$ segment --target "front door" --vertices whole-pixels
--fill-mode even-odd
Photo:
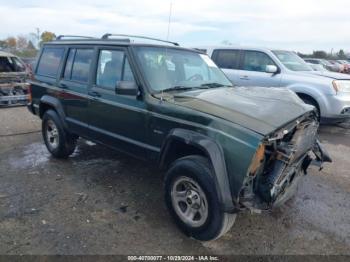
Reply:
[[[96,65],[92,88],[88,92],[90,102],[88,110],[89,120],[89,127],[91,131],[91,137],[95,140],[123,151],[137,156],[144,157],[147,151],[152,148],[146,143],[147,125],[147,113],[144,101],[135,95],[116,95],[115,90],[118,81],[135,81],[133,70],[131,69],[126,49],[122,48],[113,48],[107,47],[105,48],[99,48],[97,55],[97,65]]]
[[[240,66],[238,71],[237,69],[237,81],[239,86],[251,86],[274,87],[280,87],[281,81],[281,73],[267,73],[266,70],[267,65],[273,65],[278,66],[274,62],[266,53],[259,51],[249,51],[247,50],[243,52],[243,57]]]
[[[214,62],[218,65],[218,67],[222,69],[225,74],[233,84],[234,85],[239,85],[239,80],[238,69],[240,58],[240,50],[234,49],[215,49],[212,54],[212,58]]]

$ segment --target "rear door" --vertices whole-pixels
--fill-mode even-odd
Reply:
[[[280,87],[281,79],[281,73],[266,73],[266,65],[274,65],[278,67],[268,54],[264,53],[265,52],[257,51],[246,50],[242,52],[242,57],[240,65],[237,71],[238,77],[238,85],[243,86],[252,86],[275,87]]]
[[[240,57],[240,50],[236,49],[215,49],[212,54],[212,59],[231,81],[234,85],[238,85],[239,81],[238,73],[238,69]]]
[[[71,130],[83,136],[88,136],[88,116],[87,112],[88,106],[88,88],[91,82],[91,77],[90,73],[94,52],[94,48],[80,47],[71,47],[68,51],[65,66],[62,72],[61,78],[58,85],[64,90],[62,91],[61,98],[66,114],[66,120]]]
[[[93,70],[94,79],[93,84],[88,93],[90,100],[88,112],[89,116],[89,126],[93,139],[123,151],[143,158],[150,147],[146,143],[146,129],[147,113],[144,101],[135,95],[120,95],[115,93],[115,88],[119,80],[120,81],[136,82],[134,71],[131,69],[129,56],[125,47],[100,47],[97,51],[96,65]]]

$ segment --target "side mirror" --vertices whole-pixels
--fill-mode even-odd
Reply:
[[[133,81],[118,81],[116,86],[115,89],[115,93],[119,95],[126,95],[135,96],[137,95],[139,90],[137,84]]]
[[[274,74],[278,72],[278,70],[277,66],[273,65],[267,65],[265,71],[266,73],[270,73]]]

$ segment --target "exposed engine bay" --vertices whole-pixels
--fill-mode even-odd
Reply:
[[[295,190],[301,176],[307,174],[307,169],[312,162],[316,162],[321,166],[323,162],[330,162],[332,161],[328,155],[322,148],[317,138],[317,132],[319,125],[313,112],[309,115],[307,115],[291,123],[264,140],[256,154],[251,166],[249,175],[246,180],[240,194],[240,203],[244,208],[261,210],[268,209],[282,204],[292,196]]]

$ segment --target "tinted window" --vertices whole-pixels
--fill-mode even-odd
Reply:
[[[135,81],[128,61],[123,51],[111,50],[102,50],[100,52],[97,71],[96,84],[100,86],[106,87],[112,89],[114,89],[118,81]]]
[[[71,76],[71,80],[81,82],[88,82],[90,66],[92,60],[93,54],[93,50],[89,49],[77,49],[76,52],[72,68]]]
[[[220,68],[231,69],[237,69],[238,62],[239,56],[239,50],[215,50],[213,53],[213,59]]]
[[[64,74],[64,78],[66,79],[70,79],[71,77],[71,71],[72,67],[75,54],[76,50],[77,49],[70,49],[66,64]]]
[[[269,56],[264,53],[256,51],[245,51],[244,59],[243,64],[243,70],[253,71],[264,72],[266,71],[266,66],[269,65],[276,65],[273,61]]]
[[[56,77],[59,67],[61,61],[64,53],[64,48],[44,48],[43,52],[40,59],[37,71],[37,74],[45,76]]]

